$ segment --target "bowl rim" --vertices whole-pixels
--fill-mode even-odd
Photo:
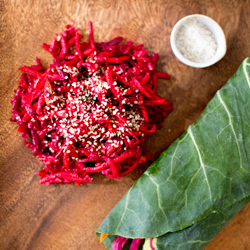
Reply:
[[[199,14],[193,14],[184,17],[177,21],[173,28],[171,32],[170,39],[170,44],[173,52],[177,59],[183,63],[189,66],[199,68],[204,68],[212,65],[216,63],[223,58],[226,53],[227,48],[225,35],[221,27],[216,21],[209,17],[205,15]],[[220,50],[219,52],[215,54],[215,56],[206,62],[200,63],[195,62],[191,61],[184,57],[180,51],[178,49],[176,45],[176,35],[178,31],[183,24],[189,20],[195,18],[197,18],[207,20],[205,21],[211,23],[216,30],[216,34],[218,32],[220,38],[218,46],[220,46]],[[215,32],[208,27],[208,28],[214,35],[216,38]]]

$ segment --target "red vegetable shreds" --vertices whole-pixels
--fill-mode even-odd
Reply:
[[[120,178],[128,173],[147,160],[149,154],[143,150],[145,136],[154,134],[161,125],[164,119],[172,110],[172,103],[156,94],[157,78],[169,79],[169,75],[165,73],[154,71],[158,58],[158,54],[148,55],[142,44],[135,47],[131,41],[121,44],[123,37],[118,37],[106,43],[94,43],[92,23],[90,21],[89,30],[89,42],[81,42],[83,37],[73,25],[68,25],[63,33],[56,34],[57,38],[51,40],[49,45],[43,43],[43,48],[50,52],[54,58],[53,62],[46,70],[37,58],[37,64],[29,67],[25,66],[19,69],[24,72],[21,76],[20,83],[11,102],[13,107],[13,116],[11,120],[18,123],[18,129],[22,134],[25,144],[32,149],[37,158],[45,163],[45,167],[39,172],[41,184],[57,183],[61,184],[74,182],[78,185],[91,181],[93,173],[99,172],[111,178]]]

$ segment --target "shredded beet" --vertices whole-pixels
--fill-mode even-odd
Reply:
[[[152,250],[155,250],[155,246],[154,248],[153,243],[154,238],[150,238],[150,246]]]
[[[138,250],[140,245],[143,243],[144,243],[144,239],[133,239],[131,245],[130,244],[130,249],[128,250]]]
[[[122,250],[125,245],[129,239],[130,238],[126,238],[121,236],[117,236],[114,240],[112,244],[112,250]],[[130,246],[129,250],[138,250],[140,246],[144,244],[144,239],[138,238],[137,239],[133,239]]]
[[[11,120],[19,123],[18,131],[22,133],[26,145],[32,149],[37,158],[45,163],[45,167],[39,172],[41,184],[57,183],[61,184],[74,182],[78,185],[91,181],[93,173],[99,172],[111,178],[120,178],[128,173],[147,160],[150,156],[143,148],[145,136],[154,134],[161,125],[164,119],[172,110],[172,103],[159,96],[156,92],[157,78],[169,79],[169,75],[154,70],[158,59],[158,54],[148,55],[142,44],[136,46],[130,41],[120,44],[124,38],[118,37],[106,43],[94,43],[92,23],[90,21],[89,32],[89,42],[81,42],[83,37],[73,25],[67,25],[65,31],[56,35],[56,39],[52,39],[49,45],[43,43],[43,47],[54,57],[53,63],[46,69],[41,65],[39,58],[37,64],[29,67],[25,66],[19,69],[24,72],[21,76],[20,83],[12,100],[13,114]]]
[[[128,238],[120,237],[122,236],[117,236],[113,242],[112,245],[112,250],[122,250],[124,246],[129,239]]]

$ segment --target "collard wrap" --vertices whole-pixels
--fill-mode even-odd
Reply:
[[[215,95],[196,122],[189,127],[186,132],[171,145],[145,172],[117,205],[113,209],[97,230],[98,237],[102,233],[109,235],[103,241],[108,249],[112,249],[112,243],[116,236],[120,236],[132,239],[139,238],[156,238],[156,250],[163,249],[202,249],[214,237],[218,234],[221,230],[250,200],[250,58],[246,58],[235,74],[228,81]]]

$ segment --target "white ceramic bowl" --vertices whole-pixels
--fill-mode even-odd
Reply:
[[[192,15],[190,15],[183,18],[178,21],[173,28],[171,33],[170,40],[172,50],[176,57],[183,63],[189,66],[198,68],[202,68],[210,66],[214,64],[223,58],[226,52],[226,39],[223,31],[219,25],[219,24],[209,17],[204,15],[196,14]],[[190,19],[196,19],[204,24],[212,33],[213,34],[217,44],[217,49],[215,55],[207,61],[205,62],[199,63],[191,61],[184,57],[177,47],[176,44],[177,35],[179,30],[182,26],[184,24],[188,21],[190,21]]]

